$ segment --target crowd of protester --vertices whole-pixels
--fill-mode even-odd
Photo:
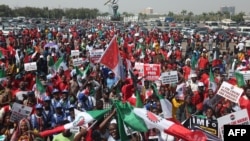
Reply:
[[[249,56],[246,51],[244,43],[247,39],[247,37],[238,36],[237,38],[230,36],[225,36],[212,32],[202,37],[198,34],[194,33],[184,43],[182,33],[177,30],[163,31],[158,28],[153,28],[146,32],[139,26],[135,23],[122,25],[125,30],[119,29],[116,22],[93,20],[84,20],[78,25],[72,25],[67,32],[62,27],[58,28],[47,28],[43,30],[39,30],[39,28],[25,28],[17,35],[11,32],[5,37],[0,30],[0,47],[1,57],[0,63],[1,69],[6,73],[6,77],[0,81],[0,106],[1,110],[0,121],[0,135],[6,135],[6,140],[15,141],[36,141],[40,140],[67,141],[93,140],[98,141],[110,141],[119,140],[119,136],[116,122],[113,118],[116,113],[115,109],[106,115],[104,119],[94,124],[91,129],[82,127],[78,133],[74,133],[69,130],[50,136],[44,138],[40,137],[38,133],[70,122],[74,120],[75,116],[74,110],[85,111],[98,110],[111,108],[114,100],[124,100],[125,94],[121,89],[127,82],[120,79],[110,69],[99,63],[92,62],[90,58],[90,51],[97,49],[106,49],[113,36],[116,35],[120,53],[123,61],[125,71],[131,69],[135,75],[139,74],[135,67],[136,62],[155,64],[161,64],[161,73],[169,71],[178,71],[178,83],[174,84],[162,84],[158,81],[149,81],[142,78],[138,80],[138,85],[145,107],[152,112],[159,115],[163,112],[159,100],[153,93],[152,83],[156,83],[159,93],[171,102],[173,118],[177,121],[181,123],[193,115],[200,115],[208,119],[214,120],[237,110],[246,108],[250,116],[250,89],[248,80],[244,87],[244,91],[238,103],[234,103],[217,95],[216,92],[223,81],[229,81],[236,86],[236,80],[229,77],[229,70],[237,70],[241,71],[250,69]],[[28,117],[18,121],[10,122],[12,103],[18,103],[27,106],[32,107],[32,113]],[[157,129],[152,129],[145,133],[137,133],[131,136],[131,140],[143,140],[147,141],[160,140],[174,140],[173,136],[161,135]],[[87,70],[85,77],[78,77],[72,62],[71,50],[79,50],[81,55],[77,56],[85,61],[78,68],[81,70]],[[66,69],[61,68],[55,72],[51,72],[50,65],[51,58],[55,62],[62,57],[68,68]],[[37,95],[36,79],[40,80],[46,91],[44,95]],[[31,62],[36,62],[37,66],[37,70],[33,71],[25,71],[24,64]],[[209,87],[209,72],[211,70],[218,88],[214,89]],[[176,86],[183,83],[185,84],[185,88],[182,94],[177,94]],[[85,31],[78,30],[78,26],[84,27]],[[50,43],[54,43],[54,46],[45,46]],[[233,51],[230,45],[234,46]]]

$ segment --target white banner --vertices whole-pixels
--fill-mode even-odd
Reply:
[[[174,84],[178,82],[178,75],[177,71],[171,71],[167,72],[163,72],[161,75],[160,79],[163,85],[164,84]]]
[[[24,70],[26,71],[30,71],[37,70],[37,66],[36,62],[32,62],[30,63],[25,63],[24,66]]]
[[[218,128],[221,136],[223,139],[224,131],[224,125],[249,125],[249,120],[248,113],[246,109],[242,109],[242,110],[232,113],[226,115],[221,117],[217,118],[218,124]]]
[[[32,110],[32,107],[29,107],[18,103],[14,103],[12,107],[12,111],[10,119],[11,123],[12,122],[20,121],[22,118],[26,118],[27,117],[31,114]]]
[[[79,50],[71,50],[71,56],[79,56],[80,53]]]
[[[229,83],[224,81],[221,85],[217,93],[219,95],[235,103],[238,103],[240,97],[244,90],[236,86],[233,86],[233,85]]]

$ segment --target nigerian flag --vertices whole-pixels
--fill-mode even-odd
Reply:
[[[0,69],[0,81],[6,79],[6,73],[4,69]]]
[[[143,108],[137,108],[132,106],[128,103],[117,102],[115,105],[117,110],[118,117],[122,118],[125,125],[135,131],[142,132],[146,132],[150,129],[156,128],[157,129],[162,132],[164,132],[175,137],[183,139],[187,141],[192,141],[197,140],[202,141],[206,141],[206,137],[203,132],[192,131],[188,129],[181,125],[175,123],[171,121],[165,119]],[[121,138],[125,135],[121,134],[120,135]]]
[[[40,91],[40,95],[41,94],[45,92],[45,89],[40,80],[36,75],[36,88],[39,93]]]
[[[54,65],[54,66],[57,72],[61,67],[63,70],[67,70],[68,68],[65,62],[63,57],[60,57],[56,62]]]
[[[215,82],[214,75],[211,68],[210,67],[209,78],[209,84],[208,88],[213,90],[213,92],[215,92],[217,88],[217,86]]]
[[[110,111],[110,107],[109,109],[101,110],[94,110],[90,111],[82,112],[77,113],[76,117],[75,117],[74,121],[71,122],[67,124],[53,128],[53,129],[43,131],[38,134],[42,137],[46,137],[65,130],[70,129],[74,127],[77,127],[85,125],[93,121],[98,120],[99,120],[104,117],[104,115],[108,113]]]
[[[243,74],[237,71],[236,70],[235,75],[237,81],[237,85],[240,87],[242,87],[246,85]]]
[[[0,51],[0,59],[4,58],[4,56],[1,50]]]
[[[159,98],[161,106],[163,113],[164,118],[172,118],[172,105],[170,101],[165,98],[164,97],[163,95],[159,94],[155,83],[154,82],[151,86],[153,87],[153,91],[155,95]]]

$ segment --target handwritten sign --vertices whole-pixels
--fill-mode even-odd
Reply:
[[[168,71],[170,72],[165,72],[161,74],[161,78],[160,79],[162,82],[162,84],[174,84],[178,82],[178,75],[177,71]]]
[[[15,103],[14,103],[12,107],[12,113],[10,119],[11,123],[12,122],[20,121],[23,117],[24,118],[28,117],[31,113],[32,111],[32,107],[29,107],[21,104]]]
[[[84,61],[83,60],[82,58],[77,58],[72,60],[73,64],[73,66],[78,66],[82,65]]]
[[[32,71],[37,70],[37,66],[36,62],[33,62],[29,63],[25,63],[24,66],[25,71]]]
[[[104,51],[103,49],[93,49],[95,50],[91,50],[90,53],[90,58],[91,62],[95,63],[99,63],[98,62],[102,55]]]
[[[79,56],[80,53],[79,50],[71,50],[71,56]]]
[[[229,83],[224,81],[220,87],[217,93],[219,95],[235,103],[238,103],[240,97],[243,92],[243,89],[240,88],[232,85]]]

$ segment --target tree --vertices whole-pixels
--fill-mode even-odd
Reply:
[[[174,13],[170,11],[168,13],[169,18],[170,17],[174,17]]]
[[[191,20],[193,15],[194,15],[192,11],[188,12],[188,16],[190,22]]]
[[[184,21],[185,15],[187,14],[187,10],[182,10],[181,13],[183,17],[183,23]]]
[[[236,15],[232,16],[232,20],[238,22],[243,22],[244,20],[244,18],[242,18],[246,15],[245,14],[244,12],[241,12]]]

